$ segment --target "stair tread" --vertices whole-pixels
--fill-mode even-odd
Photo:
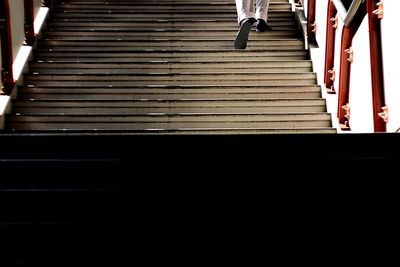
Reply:
[[[245,134],[247,135],[252,134],[256,135],[265,134],[307,134],[305,133],[314,134],[318,133],[327,134],[333,134],[337,133],[336,129],[329,127],[305,127],[287,128],[271,127],[265,128],[253,127],[251,128],[200,128],[194,129],[190,128],[170,129],[156,129],[134,130],[131,129],[127,130],[117,129],[119,130],[102,130],[101,132],[96,129],[70,129],[72,130],[65,129],[61,130],[55,129],[54,130],[48,129],[40,129],[35,131],[35,134],[39,136],[42,134],[55,134],[65,136],[78,134],[79,136],[92,135],[94,134],[99,135],[103,134],[105,135],[109,134],[118,135],[144,135],[146,134],[151,135],[158,134],[156,135],[175,134],[179,135],[184,134],[202,135],[206,134],[213,135],[232,135]],[[31,132],[31,130],[20,129],[19,132],[24,133]],[[13,132],[13,129],[8,131]]]

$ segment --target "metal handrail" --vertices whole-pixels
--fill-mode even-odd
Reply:
[[[336,77],[334,65],[335,38],[335,34],[338,24],[337,20],[338,18],[337,13],[341,17],[344,23],[342,34],[341,47],[341,53],[339,83],[338,110],[337,114],[341,130],[350,130],[349,122],[350,118],[349,89],[350,91],[350,71],[353,60],[353,54],[352,41],[362,22],[364,17],[368,14],[369,37],[371,64],[371,74],[373,97],[374,132],[386,132],[386,124],[388,121],[388,109],[385,103],[385,98],[383,72],[381,34],[381,29],[380,20],[383,16],[383,0],[353,0],[347,12],[340,0],[329,0],[328,7],[326,38],[325,65],[325,70],[324,82],[328,93],[336,93],[334,87],[334,82]]]
[[[13,63],[12,38],[11,28],[10,11],[9,0],[2,0],[0,3],[0,28],[1,50],[1,72],[2,86],[0,94],[3,95],[11,95],[12,92],[16,84],[13,73]],[[34,11],[33,0],[24,0],[24,16],[25,38],[25,45],[32,46],[36,38],[34,26]],[[52,7],[53,0],[42,1],[42,6]]]
[[[337,94],[334,85],[335,80],[339,77],[338,109],[337,114],[341,130],[350,130],[349,122],[350,118],[349,89],[350,91],[350,71],[353,60],[353,54],[352,41],[360,26],[365,16],[368,15],[368,24],[371,65],[371,73],[373,104],[374,132],[386,132],[386,124],[388,121],[388,108],[385,102],[385,96],[383,70],[382,47],[381,26],[380,21],[383,17],[383,0],[355,0],[347,2],[345,6],[341,0],[328,0],[326,32],[325,66],[324,69],[324,83],[328,94]],[[316,0],[308,0],[307,39],[309,43],[316,42],[316,21],[315,16],[316,4]],[[344,24],[341,37],[341,54],[339,75],[337,74],[334,66],[335,50],[335,39],[338,22],[339,16]],[[303,0],[294,2],[302,5]]]
[[[0,29],[1,51],[1,57],[2,61],[1,70],[1,75],[2,83],[1,94],[9,95],[13,89],[16,83],[13,77],[13,53],[12,49],[11,28],[9,2],[8,0],[5,0],[0,2]]]
[[[340,0],[332,0],[332,1],[336,8],[340,17],[341,17],[345,25],[345,26],[349,26],[350,24],[353,20],[361,4],[365,2],[365,0],[353,0],[349,9],[347,11]]]
[[[34,5],[33,0],[24,0],[24,8],[25,20],[24,24],[25,28],[25,44],[31,46],[34,42],[36,38],[36,36],[34,26]]]

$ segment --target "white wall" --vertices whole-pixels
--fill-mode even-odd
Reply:
[[[14,61],[24,41],[25,36],[24,29],[24,0],[11,0],[10,2],[9,0],[10,9],[11,25],[12,35],[13,57]]]
[[[369,41],[368,20],[368,16],[366,16],[353,40],[353,46],[354,60],[351,67],[350,92],[350,100],[351,114],[350,125],[352,129],[352,132],[374,132],[373,123],[373,116],[372,93],[371,78]]]
[[[2,65],[2,56],[0,52],[0,69],[1,71]],[[2,80],[0,76],[0,89],[2,86]],[[0,50],[1,52],[1,41],[0,43]],[[1,72],[0,74],[1,76]],[[1,109],[0,111],[1,113]]]
[[[387,126],[389,131],[393,132],[400,128],[400,85],[397,79],[399,75],[400,53],[399,49],[398,36],[399,31],[398,30],[398,0],[384,0],[384,17],[382,20],[382,27],[384,71],[385,78],[386,102],[389,108],[389,122]]]
[[[36,17],[39,11],[42,4],[42,0],[36,0],[32,1],[34,2],[34,11],[35,17]]]

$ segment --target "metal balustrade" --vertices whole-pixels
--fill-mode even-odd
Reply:
[[[9,4],[9,0],[5,0],[0,3],[0,29],[1,51],[1,60],[2,58],[1,67],[1,75],[2,83],[1,94],[9,95],[14,87],[16,82],[13,77],[13,57],[11,33],[10,11]]]
[[[388,109],[385,103],[385,95],[383,71],[382,54],[381,20],[383,17],[383,1],[375,0],[355,0],[351,1],[329,0],[327,8],[327,19],[325,56],[324,77],[324,83],[328,94],[337,94],[333,84],[338,77],[339,79],[337,116],[341,130],[351,130],[350,125],[350,104],[349,102],[351,66],[353,61],[353,54],[352,41],[366,15],[368,15],[369,43],[370,47],[371,69],[371,75],[372,85],[374,129],[375,132],[386,132],[386,124],[388,121]],[[307,4],[308,8],[307,13],[307,38],[310,43],[315,42],[316,26],[315,20],[316,0],[309,0],[307,1],[294,1],[298,5]],[[335,48],[335,38],[338,27],[338,19],[342,20],[344,25],[342,29],[341,38],[341,57],[339,70],[334,66]]]
[[[13,71],[14,56],[17,51],[13,51],[12,37],[12,30],[10,8],[10,0],[4,0],[0,2],[0,29],[1,51],[1,79],[2,83],[1,88],[1,95],[11,95],[12,92],[16,84]],[[24,45],[32,46],[36,39],[36,35],[34,25],[35,16],[34,12],[35,8],[35,0],[24,0],[23,5],[23,10],[19,11],[24,17],[24,32],[25,36],[24,43],[21,43],[21,46]],[[41,2],[43,7],[51,7],[52,1],[49,0]]]

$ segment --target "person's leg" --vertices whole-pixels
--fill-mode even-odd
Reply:
[[[237,49],[245,49],[247,46],[248,37],[252,26],[256,21],[255,16],[255,9],[253,0],[236,0],[236,5],[238,17],[238,21],[240,28],[237,34],[236,38],[234,42],[234,48]]]
[[[238,18],[238,23],[239,23],[245,19],[251,18],[255,18],[255,8],[253,0],[235,0],[236,2],[236,6]]]
[[[256,31],[258,32],[262,32],[267,31],[272,29],[271,27],[267,25],[268,16],[269,2],[271,1],[267,0],[257,0],[256,5],[256,13],[255,15],[257,20]]]
[[[267,21],[268,17],[268,13],[269,5],[270,0],[257,0],[256,3],[256,10],[255,17],[258,21],[258,19],[263,19],[261,20]]]

